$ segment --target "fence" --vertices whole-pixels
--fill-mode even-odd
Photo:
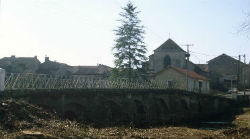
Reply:
[[[5,79],[5,88],[6,90],[17,89],[57,89],[84,88],[120,88],[129,89],[127,88],[134,89],[160,89],[175,88],[176,85],[171,82],[171,86],[168,81],[157,81],[153,80],[147,81],[131,81],[131,82],[124,80],[97,80],[85,79],[74,77],[59,77],[46,75],[38,74],[12,74],[14,73],[7,75]]]

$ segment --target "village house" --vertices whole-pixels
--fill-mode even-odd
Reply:
[[[75,78],[80,79],[91,80],[108,79],[110,76],[111,68],[107,66],[102,64],[98,64],[97,66],[72,66],[62,63],[54,61],[51,61],[46,55],[45,60],[45,62],[41,63],[40,62],[35,55],[35,57],[18,57],[12,56],[10,57],[5,57],[1,59],[0,60],[0,68],[1,68],[5,69],[7,74],[16,73],[27,73],[40,74],[48,77],[65,78]]]
[[[99,80],[108,79],[110,76],[111,68],[105,65],[99,64],[96,66],[74,66],[75,72],[73,73],[73,77],[76,78],[90,80]]]
[[[105,65],[100,64],[96,66],[70,66],[66,64],[53,61],[51,61],[50,62],[49,57],[45,57],[45,62],[41,64],[40,65],[38,70],[37,73],[42,74],[46,74],[51,75],[62,78],[71,78],[89,80],[96,80],[105,79],[109,78],[110,74],[111,68]]]
[[[192,71],[188,71],[184,69],[178,68],[173,66],[169,66],[154,74],[152,77],[155,80],[168,82],[167,83],[169,87],[169,88],[173,88],[186,90],[199,93],[208,93],[210,89],[209,79]],[[188,79],[188,83],[187,81]]]
[[[211,79],[211,87],[215,89],[227,90],[231,88],[243,88],[244,84],[244,79],[246,87],[249,87],[249,66],[225,54],[223,54],[209,61],[208,62],[208,67],[209,75]]]
[[[14,55],[10,56],[12,57],[5,57],[1,59],[0,60],[0,68],[1,68],[5,69],[6,73],[36,73],[37,69],[39,68],[40,62],[37,58],[37,56],[31,57],[17,57]]]
[[[49,57],[46,56],[45,58],[45,62],[40,64],[38,69],[37,72],[39,74],[45,74],[49,75],[63,78],[67,78],[71,76],[73,71],[73,68],[70,66],[66,64],[57,62],[55,61],[51,61],[50,62]]]

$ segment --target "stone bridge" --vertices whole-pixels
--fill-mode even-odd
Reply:
[[[46,108],[53,109],[62,114],[70,119],[82,120],[89,123],[102,124],[127,124],[132,123],[141,125],[150,124],[164,124],[184,121],[192,119],[202,118],[222,113],[226,111],[233,103],[233,101],[225,98],[218,97],[201,94],[197,94],[190,92],[186,92],[182,90],[154,90],[132,89],[65,89],[63,90],[15,90],[2,92],[0,97],[23,99]]]

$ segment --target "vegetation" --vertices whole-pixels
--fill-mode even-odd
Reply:
[[[146,62],[147,58],[145,55],[147,50],[144,41],[144,26],[140,26],[141,20],[138,19],[139,10],[138,12],[136,7],[129,1],[126,7],[122,8],[124,11],[119,14],[123,18],[117,21],[120,21],[121,25],[118,29],[114,30],[117,37],[115,41],[116,44],[113,48],[115,60],[115,68],[112,73],[113,74],[112,78],[125,78],[129,79],[129,81],[134,78],[136,78],[136,73],[141,73],[136,70],[142,68],[143,63]]]
[[[242,32],[247,33],[248,37],[249,37],[250,30],[250,26],[249,23],[250,25],[249,17],[250,13],[246,14],[246,20],[241,24],[240,29],[239,31]]]

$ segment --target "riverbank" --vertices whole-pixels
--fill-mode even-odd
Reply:
[[[156,127],[138,128],[134,127],[131,123],[131,126],[107,127],[99,128],[74,121],[67,120],[59,117],[56,112],[48,111],[42,108],[28,103],[24,101],[11,99],[7,100],[1,100],[0,107],[0,138],[44,138],[48,139],[65,138],[113,138],[113,139],[120,138],[184,138],[194,138],[198,139],[205,138],[249,138],[250,136],[249,120],[250,114],[250,108],[241,108],[242,111],[236,115],[233,119],[225,122],[230,122],[232,123],[224,127],[209,128],[202,128],[198,126],[184,125],[186,124],[178,125],[168,125]],[[231,115],[227,115],[231,118],[232,118]]]

